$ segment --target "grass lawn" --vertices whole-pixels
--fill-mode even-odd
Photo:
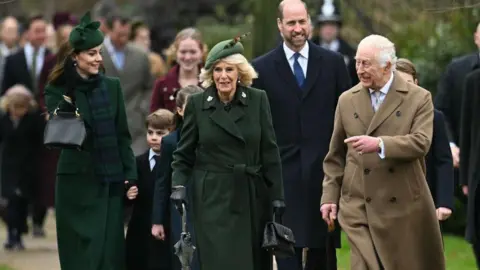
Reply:
[[[459,237],[446,235],[444,236],[445,246],[446,261],[447,265],[447,270],[477,270],[473,253],[471,247],[464,239]],[[350,270],[350,265],[349,248],[347,239],[345,234],[342,234],[342,249],[338,250],[337,249],[338,270]]]
[[[10,268],[9,267],[4,265],[0,265],[0,270],[14,270]]]

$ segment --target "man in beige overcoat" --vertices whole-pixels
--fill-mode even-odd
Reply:
[[[394,70],[396,58],[394,44],[384,37],[372,34],[361,41],[356,54],[356,67],[360,83],[341,95],[337,106],[330,148],[323,165],[325,174],[321,204],[321,211],[324,220],[330,224],[337,218],[342,228],[347,234],[351,248],[351,269],[356,270],[425,270],[429,269],[444,270],[445,266],[439,223],[436,218],[435,207],[425,177],[425,169],[424,158],[430,148],[433,126],[433,106],[430,92],[403,80]]]

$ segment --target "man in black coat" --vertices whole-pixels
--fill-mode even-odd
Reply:
[[[340,247],[339,227],[332,236],[327,231],[327,226],[323,221],[319,211],[323,176],[322,162],[328,150],[333,127],[334,114],[339,95],[352,86],[342,55],[322,48],[307,40],[310,32],[309,19],[306,4],[301,1],[282,1],[279,6],[280,17],[276,20],[284,41],[278,47],[254,60],[252,64],[259,74],[259,78],[254,81],[254,87],[265,90],[269,98],[274,126],[282,160],[285,196],[287,208],[283,218],[283,223],[293,230],[296,242],[296,257],[288,259],[277,259],[278,270],[302,270],[302,249],[308,247],[306,269],[336,269],[335,246]]]
[[[476,69],[480,68],[480,55],[478,50],[473,53],[452,60],[452,62],[448,65],[444,74],[441,78],[438,85],[437,92],[434,102],[437,109],[441,111],[445,116],[454,165],[454,167],[458,169],[459,165],[459,152],[461,152],[460,144],[459,140],[460,134],[461,105],[464,94],[462,90],[464,85],[466,75]],[[474,37],[474,42],[480,50],[480,24],[478,24]],[[464,193],[466,196],[466,191],[464,187]],[[459,184],[457,180],[455,184]]]
[[[465,190],[468,195],[467,223],[466,238],[473,246],[478,268],[480,268],[480,220],[478,192],[478,185],[480,178],[480,122],[478,118],[480,99],[480,68],[466,76],[464,89],[464,93],[461,105],[460,140],[460,184],[465,187]]]

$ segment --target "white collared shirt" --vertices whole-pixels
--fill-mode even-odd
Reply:
[[[340,47],[340,42],[336,39],[329,43],[323,42],[321,46],[326,49],[333,51],[338,52],[338,51]]]
[[[379,90],[381,94],[379,98],[379,103],[380,101],[379,109],[392,85],[394,76],[392,71],[390,78],[386,84]],[[378,154],[381,159],[385,159],[385,151],[384,144],[382,139],[380,139],[380,146],[379,144],[380,149],[380,153],[378,153]],[[372,108],[374,108],[374,104],[376,103],[376,98],[374,92],[376,91],[372,89],[369,89],[371,100]]]
[[[114,46],[109,37],[106,37],[104,41],[104,46],[107,51],[108,52],[113,63],[117,69],[118,70],[123,70],[123,69],[125,65],[125,50],[117,50]]]
[[[0,43],[0,57],[6,57],[14,53],[15,53],[18,48],[19,47],[15,47],[10,49],[3,43]]]
[[[393,82],[393,78],[394,78],[393,72],[392,71],[390,78],[384,86],[379,90],[380,92],[381,93],[379,99],[380,105],[380,107],[383,102]],[[376,102],[376,98],[374,92],[376,91],[372,89],[369,89],[371,99],[372,107],[374,107]]]
[[[308,63],[309,51],[309,45],[306,41],[305,45],[299,52],[301,56],[298,59],[298,60],[306,79]],[[294,56],[295,52],[288,47],[284,41],[283,46],[283,48],[288,62],[293,73],[294,73],[294,69],[293,67],[295,59]]]
[[[35,69],[37,78],[41,71],[43,66],[46,48],[42,45],[38,50],[37,56],[36,59],[36,69]],[[24,52],[29,70],[32,70],[33,57],[34,53],[34,48],[30,43],[26,43],[24,47]]]
[[[150,147],[149,154],[149,158],[150,170],[152,171],[155,165],[156,165],[156,161],[154,157],[154,156],[158,156],[159,154],[154,152]]]

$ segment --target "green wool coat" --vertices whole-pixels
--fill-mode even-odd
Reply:
[[[268,100],[264,91],[246,87],[238,87],[233,101],[227,107],[219,101],[214,87],[209,87],[205,92],[192,95],[187,103],[181,137],[178,147],[174,154],[172,186],[190,184],[192,197],[193,222],[198,250],[201,270],[271,270],[272,256],[261,249],[263,232],[266,222],[272,219],[272,200],[284,200],[280,157],[273,128]]]
[[[124,207],[125,185],[121,183],[103,183],[95,179],[92,154],[93,150],[93,140],[88,127],[92,120],[86,96],[83,92],[75,90],[77,108],[87,127],[87,137],[82,151],[65,149],[61,151],[57,169],[56,196],[56,219],[60,262],[62,270],[124,270]],[[133,181],[137,179],[135,159],[130,147],[131,139],[127,124],[123,96],[119,81],[115,78],[103,77],[110,95],[111,111],[116,122],[117,136],[122,163],[117,166],[122,166],[127,180]],[[65,90],[62,86],[48,85],[45,90],[46,105],[49,112],[53,112],[60,103],[60,108],[66,108],[66,103],[62,101]]]

